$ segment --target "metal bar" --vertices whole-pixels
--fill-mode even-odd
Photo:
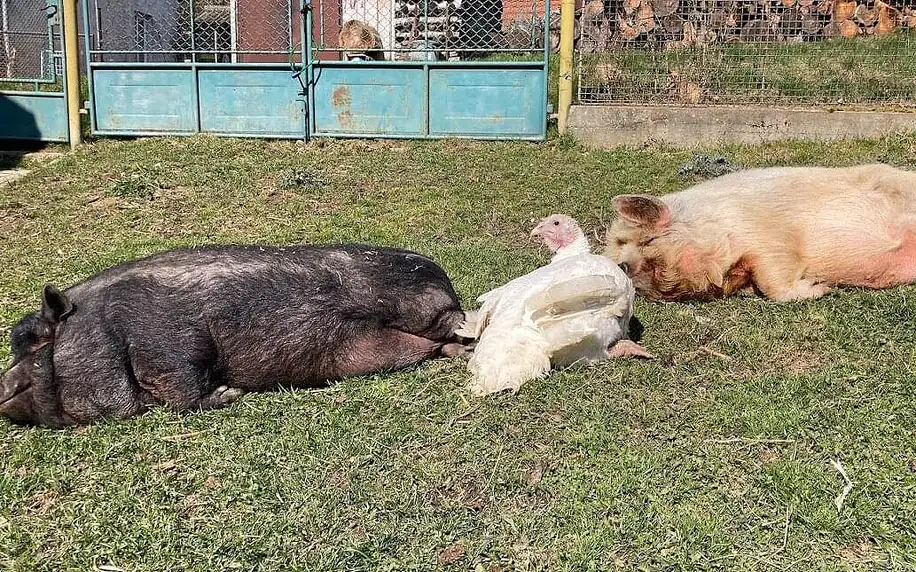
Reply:
[[[311,0],[300,0],[300,8],[302,16],[302,32],[303,59],[302,63],[303,67],[302,71],[305,75],[306,79],[305,110],[306,134],[306,138],[310,139],[315,129],[315,124],[314,111],[315,107],[314,96],[314,68],[312,60],[312,31],[313,27],[312,18],[312,5]]]
[[[122,131],[112,130],[100,130],[95,132],[96,135],[107,136],[123,136],[156,137],[193,136],[199,133],[188,131],[146,131],[126,130]],[[275,139],[302,140],[301,134],[281,134],[259,133],[239,133],[231,132],[227,133],[207,131],[201,133],[223,137],[242,138]]]
[[[4,61],[9,62],[11,61],[10,53],[11,55],[10,35],[8,19],[8,0],[0,0],[0,24],[2,24],[4,53]]]
[[[425,109],[422,133],[424,137],[429,137],[430,133],[431,118],[430,113],[430,66],[428,61],[424,61],[423,69],[424,68],[425,95],[424,100]]]
[[[90,132],[95,133],[97,126],[94,99],[94,95],[93,76],[91,72],[92,54],[89,39],[90,35],[89,12],[89,0],[82,1],[83,22],[84,32],[86,36],[85,60],[88,91],[88,101],[87,110],[89,114],[90,124]],[[100,29],[96,28],[96,38],[99,38]]]
[[[524,53],[537,54],[542,52],[543,48],[526,48],[522,49],[504,48],[488,48],[486,49],[473,49],[453,50],[462,53],[466,52],[485,53]],[[93,54],[165,54],[163,55],[174,54],[189,53],[189,50],[156,50],[152,51],[134,50],[93,50]],[[283,55],[288,54],[288,51],[246,50],[235,50],[239,54],[268,54]],[[438,51],[440,51],[435,49],[431,50],[416,50],[409,48],[384,49],[388,52]],[[345,51],[344,47],[326,46],[322,51]],[[194,53],[211,53],[210,50],[199,50]]]
[[[46,38],[48,47],[48,51],[51,55],[51,59],[50,63],[51,69],[50,78],[56,80],[56,69],[53,62],[54,46],[54,39],[52,18],[47,18],[46,22],[47,26],[46,33]],[[75,24],[73,32],[77,37],[77,47],[78,45],[78,28]],[[46,68],[42,67],[41,75],[44,76],[46,73]],[[62,52],[66,52],[66,46],[62,45]],[[42,53],[42,66],[44,66],[44,53]],[[64,61],[66,61],[65,54],[62,54]]]
[[[515,68],[543,69],[543,60],[521,61],[435,61],[427,63],[419,61],[389,61],[351,62],[339,60],[323,61],[313,64],[319,67],[335,67],[372,68],[383,67],[406,68],[418,68],[428,64],[431,68],[490,68],[494,69]]]
[[[63,92],[28,91],[18,91],[0,90],[0,95],[13,96],[25,95],[65,99],[67,95]]]
[[[383,61],[363,62],[329,61],[312,62],[311,67],[348,67],[364,69],[371,69],[381,67],[404,68],[420,68],[427,64],[430,68],[489,68],[496,69],[513,68],[542,70],[544,65],[542,61],[498,61],[490,62],[468,61],[443,61],[425,63],[418,61]],[[91,69],[188,69],[192,66],[190,62],[139,63],[135,62],[91,62]],[[205,62],[198,62],[194,64],[198,69],[243,69],[250,68],[270,70],[289,70],[289,64],[269,63],[242,63],[236,64]]]
[[[324,26],[325,20],[325,8],[323,0],[319,0],[319,31],[319,45],[324,46],[325,44],[325,30]]]
[[[101,10],[98,5],[98,0],[93,0],[95,6],[94,15],[96,30],[97,41],[96,42],[96,49],[100,51],[102,47],[101,22]],[[88,4],[88,0],[84,0],[84,5]]]
[[[543,135],[513,134],[494,135],[454,134],[441,135],[436,134],[430,134],[425,137],[429,139],[462,139],[488,141],[542,141],[546,139]],[[335,138],[342,139],[418,139],[416,134],[369,133],[365,134],[318,132],[314,132],[313,137]]]
[[[188,0],[189,4],[190,16],[189,18],[190,22],[190,39],[192,62],[193,63],[197,61],[196,44],[196,37],[195,14],[195,9],[194,0]]]
[[[192,64],[192,62],[118,62],[91,62],[91,69],[114,69],[118,68],[131,69],[191,69],[192,66],[201,69],[245,69],[252,68],[270,70],[289,70],[289,64],[271,63],[242,63],[234,64],[215,62],[197,62]]]
[[[201,132],[201,112],[199,82],[199,68],[196,62],[191,62],[192,81],[192,85],[194,93],[194,110],[196,130],[197,134]]]
[[[544,85],[543,96],[544,110],[542,116],[542,132],[546,138],[548,122],[547,106],[549,105],[549,78],[550,38],[551,0],[544,0],[544,33],[543,44],[544,48],[543,57],[543,71]]]
[[[238,40],[237,21],[237,0],[230,0],[229,7],[230,5],[230,45],[232,52],[230,59],[233,64],[237,63],[238,54],[237,51]]]
[[[41,85],[50,84],[54,84],[58,81],[57,78],[53,79],[41,78],[17,78],[0,78],[0,83],[22,83],[43,84]]]
[[[287,0],[287,8],[286,12],[287,26],[287,52],[290,53],[293,51],[294,45],[293,39],[292,14],[292,0]]]

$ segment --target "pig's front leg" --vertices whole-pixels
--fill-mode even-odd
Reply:
[[[773,257],[760,257],[753,269],[753,281],[755,286],[763,295],[772,300],[780,302],[786,302],[820,298],[832,290],[827,284],[815,282],[802,276],[803,269],[793,260],[789,257]]]
[[[768,298],[778,302],[786,302],[806,300],[819,298],[830,292],[831,288],[825,284],[821,283],[816,283],[807,279],[800,279],[788,285],[774,285],[770,284],[765,287],[761,284],[758,284],[760,291]]]

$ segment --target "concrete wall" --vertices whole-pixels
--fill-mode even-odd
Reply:
[[[902,131],[916,131],[916,113],[867,111],[829,111],[809,109],[745,106],[690,107],[656,106],[576,105],[572,107],[569,120],[570,132],[582,141],[594,146],[607,148],[624,145],[638,145],[650,142],[663,142],[679,146],[690,146],[723,142],[752,144],[770,141],[789,139],[826,140],[871,137]]]

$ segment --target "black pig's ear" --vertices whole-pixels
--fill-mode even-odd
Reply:
[[[57,287],[52,284],[46,284],[43,290],[42,299],[42,306],[41,313],[42,317],[50,322],[55,324],[61,321],[69,315],[74,310],[74,306],[67,296],[62,293]]]

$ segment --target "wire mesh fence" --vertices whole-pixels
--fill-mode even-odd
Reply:
[[[282,62],[291,59],[298,61],[300,41],[299,0],[86,0],[90,5],[90,27],[96,31],[91,52],[93,61],[162,62]]]
[[[495,53],[527,55],[536,54],[543,49],[545,34],[544,16],[545,0],[313,0],[311,6],[313,17],[312,34],[313,48],[324,59],[427,60],[461,60]],[[94,30],[93,61],[164,62],[257,62],[299,60],[301,49],[301,16],[299,0],[87,0],[90,4],[90,27]],[[558,19],[554,43],[558,42]]]
[[[0,0],[0,82],[54,82],[57,78],[55,62],[55,55],[59,54],[60,43],[55,32],[56,8],[49,8],[45,0]]]
[[[587,0],[577,11],[578,96],[580,103],[716,104],[740,103],[916,106],[916,1],[885,0]]]
[[[545,0],[317,0],[315,16],[318,26],[315,35],[315,46],[325,54],[339,52],[344,59],[404,60],[463,60],[479,58],[497,59],[527,55],[534,56],[543,51],[545,34]]]

